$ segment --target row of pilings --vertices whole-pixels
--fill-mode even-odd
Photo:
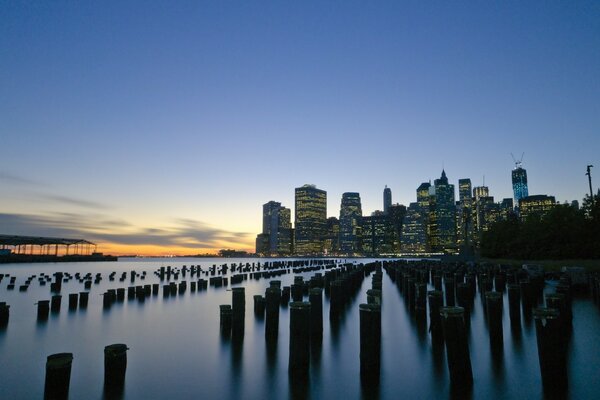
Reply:
[[[311,347],[321,347],[323,332],[323,296],[329,297],[329,313],[330,325],[334,326],[341,320],[349,305],[358,292],[366,275],[374,271],[378,263],[362,264],[356,265],[347,263],[325,271],[316,273],[307,280],[302,276],[295,276],[292,285],[281,287],[281,280],[271,280],[263,295],[253,295],[254,316],[258,319],[265,319],[265,339],[268,347],[276,346],[280,329],[279,324],[279,316],[281,307],[289,307],[289,348],[288,371],[291,379],[303,382],[308,378],[310,369]],[[243,322],[245,301],[240,300],[245,296],[244,288],[232,288],[232,304],[220,304],[220,330],[222,338],[231,339],[234,344],[243,340]],[[381,304],[381,278],[378,283],[374,283],[373,288],[368,295],[370,302]],[[236,329],[236,317],[240,321]],[[379,365],[379,356],[377,356],[377,365]]]
[[[209,286],[215,289],[226,288],[230,285],[240,284],[249,279],[257,280],[269,279],[291,273],[300,273],[332,269],[338,265],[339,260],[292,260],[250,263],[237,263],[214,265],[204,270],[199,265],[183,266],[179,268],[163,266],[155,270],[154,274],[161,283],[147,284],[107,289],[101,294],[103,307],[106,312],[115,304],[133,300],[143,303],[150,297],[158,296],[162,292],[162,297],[167,298],[184,294],[188,291],[193,293],[207,290]],[[102,273],[93,274],[89,272],[85,274],[64,272],[56,272],[51,275],[43,273],[28,276],[20,287],[20,292],[25,292],[36,278],[40,286],[50,283],[51,298],[36,301],[38,322],[46,322],[51,314],[59,314],[63,303],[63,297],[68,298],[68,311],[83,310],[87,309],[93,284],[98,285],[103,279]],[[145,280],[148,272],[132,270],[128,272],[122,272],[119,278],[114,270],[108,276],[109,281],[128,281],[133,284],[137,279]],[[84,285],[84,291],[74,293],[60,294],[63,289],[63,284],[74,280]],[[6,302],[0,302],[0,329],[8,326],[10,307]],[[9,279],[8,290],[14,288],[17,277],[2,273],[0,277],[0,284],[5,277]],[[302,288],[305,295],[308,288]],[[230,272],[231,276],[221,276]],[[209,275],[206,279],[199,277]]]
[[[553,293],[544,293],[545,282],[543,274],[531,274],[521,269],[501,266],[434,263],[409,263],[398,261],[384,262],[384,268],[402,296],[409,313],[416,321],[426,322],[426,302],[429,307],[429,330],[433,350],[437,346],[445,345],[449,375],[453,392],[468,393],[473,383],[473,378],[468,341],[468,332],[470,328],[470,316],[476,296],[479,291],[489,335],[490,348],[493,357],[503,353],[503,295],[507,293],[511,329],[520,333],[521,311],[525,320],[535,319],[538,355],[544,393],[563,395],[568,388],[567,359],[567,344],[572,330],[572,301],[571,284],[567,274],[561,275]]]

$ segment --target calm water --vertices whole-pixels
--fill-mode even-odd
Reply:
[[[70,399],[100,399],[103,395],[103,348],[108,344],[125,343],[130,347],[124,399],[208,398],[243,399],[286,398],[299,395],[315,399],[327,398],[434,399],[450,397],[448,374],[445,354],[433,354],[429,334],[418,327],[407,313],[402,296],[385,272],[383,280],[381,381],[378,392],[362,392],[359,376],[359,303],[366,303],[366,290],[371,287],[371,278],[367,277],[338,328],[332,330],[328,317],[329,303],[324,295],[324,335],[320,352],[313,354],[309,384],[291,386],[288,378],[289,310],[281,307],[278,347],[267,349],[264,337],[264,321],[254,319],[252,295],[264,293],[268,280],[247,280],[242,284],[246,289],[246,325],[243,346],[234,346],[220,338],[218,304],[231,304],[231,293],[222,288],[193,293],[189,289],[184,295],[163,299],[162,293],[139,304],[137,300],[115,303],[109,311],[103,311],[101,294],[107,289],[128,286],[130,281],[118,282],[120,271],[147,271],[146,281],[135,280],[137,285],[159,282],[153,271],[161,266],[201,265],[206,268],[214,264],[264,261],[259,259],[128,259],[117,262],[1,265],[0,272],[17,276],[17,289],[6,291],[7,278],[0,285],[0,300],[11,305],[8,329],[0,330],[0,399],[42,398],[46,356],[58,352],[74,352],[70,391]],[[533,321],[523,321],[519,335],[511,333],[506,294],[504,312],[504,351],[501,357],[491,357],[489,339],[478,292],[471,318],[470,349],[474,379],[472,398],[537,399],[543,398]],[[600,382],[597,371],[600,360],[600,311],[588,298],[575,298],[573,305],[573,334],[569,346],[569,396],[574,399],[600,399]],[[35,279],[26,293],[18,292],[18,285],[32,274],[51,274],[56,271],[104,274],[101,284],[92,286],[87,310],[68,311],[68,293],[83,291],[83,285],[74,279],[62,286],[63,301],[60,315],[51,315],[46,323],[37,323],[35,301],[50,298],[50,285],[41,287]],[[294,274],[280,276],[283,285],[291,285]],[[117,270],[116,281],[110,282],[107,274]],[[302,274],[308,279],[314,272]]]

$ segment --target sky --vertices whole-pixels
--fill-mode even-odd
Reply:
[[[102,2],[16,1],[0,3],[0,233],[42,236],[81,237],[97,242],[101,252],[117,254],[198,254],[229,248],[253,251],[256,234],[262,230],[262,204],[274,199],[293,210],[295,188],[309,182],[328,192],[328,216],[338,216],[342,192],[360,192],[365,215],[382,208],[383,186],[391,187],[394,203],[413,203],[419,183],[439,178],[443,167],[451,183],[470,177],[474,186],[486,184],[497,201],[511,196],[512,152],[528,171],[529,194],[550,194],[560,201],[582,199],[588,190],[585,166],[593,163],[592,176],[600,176],[600,3],[596,1],[498,2],[424,1],[243,1],[108,1]]]

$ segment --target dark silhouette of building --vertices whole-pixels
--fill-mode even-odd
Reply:
[[[383,192],[383,210],[386,215],[389,213],[389,210],[392,205],[392,194],[391,189],[386,186],[388,185],[386,185]]]
[[[339,240],[340,236],[340,223],[337,217],[331,217],[327,219],[327,225],[326,234],[324,242],[324,252],[328,254],[336,254],[340,252]]]
[[[291,254],[292,250],[292,237],[291,214],[290,209],[281,206],[280,202],[271,201],[263,205],[263,232],[258,235],[256,242],[256,252],[265,255],[284,255]]]

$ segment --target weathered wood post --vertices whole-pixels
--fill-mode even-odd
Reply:
[[[279,310],[281,299],[281,290],[277,287],[270,287],[266,289],[265,299],[266,301],[266,310],[265,333],[265,337],[267,341],[276,341],[278,336],[279,314]]]
[[[502,310],[503,312],[502,303],[503,299],[501,293],[492,291],[486,293],[486,302],[488,326],[491,347],[499,350],[503,345],[503,337]]]
[[[57,353],[47,357],[44,393],[44,398],[49,400],[60,399],[67,399],[68,397],[69,388],[73,355],[72,353]]]
[[[380,374],[381,331],[381,306],[376,304],[360,304],[359,308],[360,316],[360,371],[361,379],[365,382],[375,382],[379,380]]]
[[[245,288],[241,287],[236,287],[231,289],[232,291],[232,311],[233,315],[232,320],[232,334],[234,339],[238,339],[244,336],[245,305]]]
[[[508,284],[507,287],[509,306],[509,313],[511,324],[511,326],[515,328],[520,327],[520,320],[521,316],[520,311],[520,300],[521,296],[520,291],[520,284]]]
[[[415,315],[417,319],[422,320],[426,320],[427,314],[427,283],[415,283]]]
[[[82,309],[88,308],[87,307],[89,299],[89,292],[80,292],[79,295],[79,307]]]
[[[309,301],[311,306],[310,311],[310,317],[311,336],[314,338],[320,338],[323,334],[323,312],[322,289],[320,288],[311,288],[309,294]]]
[[[58,313],[60,310],[61,306],[61,302],[62,296],[60,295],[52,295],[51,300],[51,309],[52,313]]]
[[[289,349],[289,361],[288,368],[289,374],[296,376],[307,376],[309,371],[310,351],[310,320],[311,304],[308,302],[292,302],[290,305],[290,326]]]
[[[450,307],[455,305],[455,282],[454,278],[450,277],[446,277],[444,280],[445,286],[445,293],[446,307]]]
[[[443,305],[443,292],[436,290],[434,291],[429,291],[428,294],[429,307],[430,323],[430,330],[432,338],[432,342],[438,344],[443,343],[443,333],[442,322],[440,313],[440,309]]]
[[[104,388],[107,393],[117,393],[121,392],[124,386],[127,363],[127,353],[128,347],[124,344],[113,344],[105,347],[104,350]]]
[[[256,317],[262,318],[264,317],[265,309],[265,298],[261,295],[255,295],[253,296],[254,302],[254,312]]]
[[[4,302],[0,302],[0,328],[5,328],[8,324],[10,313],[10,305],[9,305]]]
[[[50,306],[50,301],[48,300],[42,300],[37,302],[37,319],[41,321],[49,319],[48,318]]]
[[[534,310],[533,315],[535,321],[538,353],[544,391],[551,393],[557,398],[561,398],[568,386],[568,382],[566,356],[566,347],[563,342],[558,310],[546,308],[538,308]]]
[[[232,318],[233,314],[231,305],[220,305],[220,329],[222,336],[226,337],[230,336],[232,328]]]
[[[440,310],[446,347],[448,367],[452,384],[460,388],[465,388],[472,385],[473,378],[468,345],[467,337],[464,320],[464,309],[461,307],[442,307]]]

